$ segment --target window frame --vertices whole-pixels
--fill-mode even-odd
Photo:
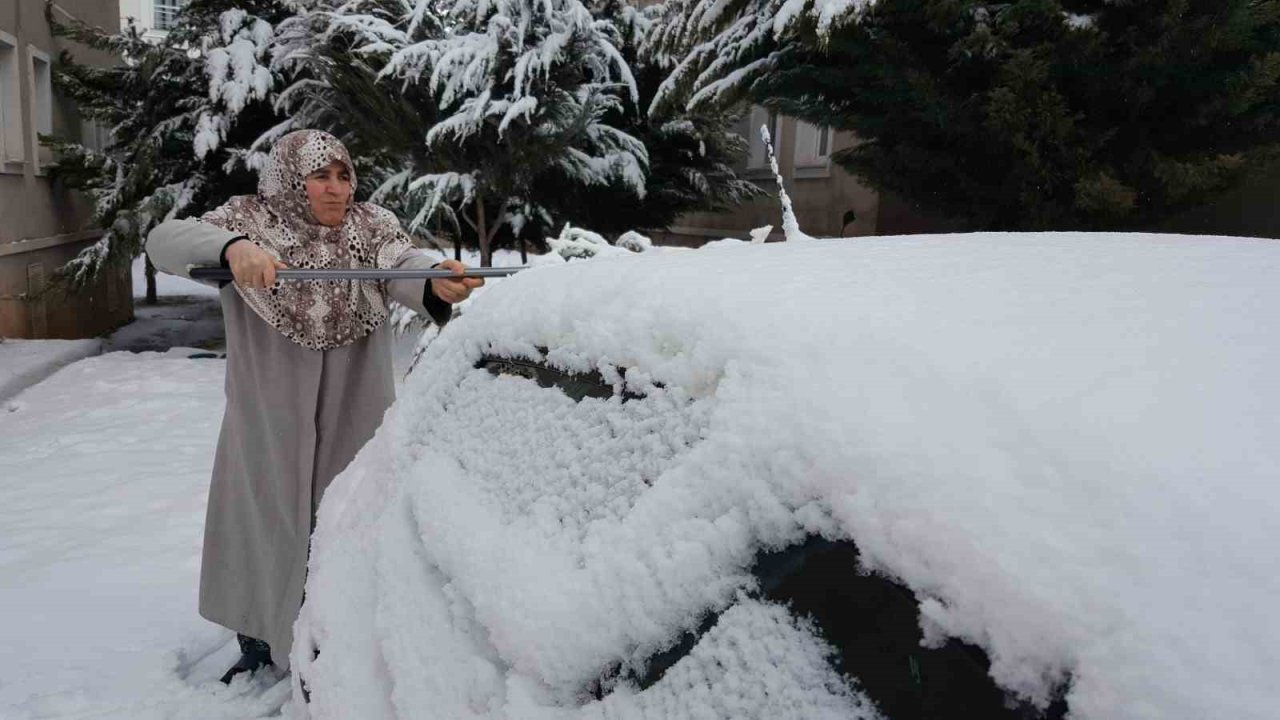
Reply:
[[[818,126],[797,118],[795,136],[795,147],[793,155],[796,177],[824,177],[828,175],[831,162],[832,147],[834,143],[834,130],[828,126]]]
[[[152,28],[157,31],[168,32],[175,28],[177,16],[186,5],[185,0],[153,0],[152,7]]]
[[[36,172],[41,174],[43,167],[53,163],[52,151],[40,143],[39,134],[49,135],[53,133],[53,111],[52,64],[50,55],[32,45],[26,46],[28,83],[30,90],[30,102],[28,108],[32,151],[32,158]]]
[[[111,128],[100,124],[97,120],[81,116],[81,145],[95,152],[102,153],[112,142]]]
[[[27,159],[25,143],[26,127],[23,98],[20,69],[20,46],[16,37],[0,30],[0,173],[22,173]]]

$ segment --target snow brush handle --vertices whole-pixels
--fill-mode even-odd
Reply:
[[[283,269],[275,271],[277,278],[284,280],[380,280],[472,278],[505,277],[528,268],[528,265],[514,267],[493,267],[469,268],[460,276],[448,270],[434,269],[377,269],[369,268],[347,269]],[[189,274],[193,280],[235,280],[232,271],[226,268],[192,268]]]

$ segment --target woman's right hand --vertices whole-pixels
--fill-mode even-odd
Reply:
[[[226,249],[225,256],[237,284],[242,287],[260,289],[266,288],[274,284],[276,277],[276,270],[286,268],[286,264],[280,261],[255,244],[247,240],[242,239],[234,242]]]

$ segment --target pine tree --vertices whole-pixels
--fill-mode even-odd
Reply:
[[[730,130],[740,117],[736,108],[716,107],[691,110],[666,106],[651,114],[647,111],[671,68],[665,61],[642,52],[646,39],[654,30],[656,6],[638,9],[620,0],[598,0],[589,6],[595,17],[616,27],[620,51],[636,78],[638,100],[625,99],[622,107],[604,119],[640,140],[648,150],[649,160],[645,196],[637,197],[617,185],[582,185],[563,188],[544,186],[539,202],[561,220],[614,237],[631,229],[650,230],[669,226],[679,215],[690,211],[724,211],[761,192],[756,185],[737,176],[732,165],[746,154],[746,140]]]
[[[605,114],[619,108],[624,96],[636,97],[635,84],[606,24],[597,23],[580,0],[554,0],[536,4],[527,0],[456,0],[439,15],[431,0],[417,0],[409,15],[410,29],[428,36],[411,43],[408,35],[395,35],[353,3],[340,7],[330,16],[371,29],[377,37],[356,49],[361,54],[380,57],[379,75],[423,95],[431,124],[417,141],[420,145],[380,187],[377,198],[392,197],[416,209],[407,221],[410,231],[425,229],[434,217],[444,218],[458,234],[474,236],[480,248],[482,264],[489,265],[492,242],[499,231],[520,232],[524,224],[548,220],[548,210],[536,203],[535,188],[545,183],[564,185],[621,183],[637,196],[643,196],[647,151],[637,139],[602,121]],[[410,162],[416,155],[424,164]]]
[[[1092,229],[1149,227],[1174,212],[1206,201],[1280,155],[1280,3],[1273,0],[1152,0],[1140,3],[1099,0],[1009,0],[1000,4],[967,0],[906,0],[786,4],[764,0],[738,0],[713,22],[702,24],[708,5],[668,4],[661,49],[696,48],[669,78],[659,102],[723,103],[749,99],[810,122],[855,132],[862,142],[833,159],[876,186],[980,229]]]
[[[278,71],[296,78],[296,86],[280,94],[299,121],[330,130],[347,142],[366,176],[376,180],[378,201],[396,211],[413,231],[445,232],[480,246],[482,218],[489,246],[529,240],[539,247],[565,223],[590,227],[613,236],[630,229],[663,227],[683,211],[724,208],[755,192],[754,186],[735,177],[730,165],[742,151],[742,140],[728,130],[734,119],[732,112],[669,112],[654,118],[644,112],[666,69],[639,59],[638,45],[650,22],[645,14],[615,0],[545,6],[534,13],[523,3],[487,6],[487,16],[470,3],[416,3],[409,12],[402,3],[385,0],[317,0],[280,28],[275,54]]]
[[[103,238],[61,269],[59,277],[75,287],[87,281],[106,265],[131,262],[140,252],[147,233],[164,219],[201,214],[234,195],[254,192],[252,141],[280,122],[268,102],[277,80],[265,66],[274,24],[289,12],[283,4],[274,0],[235,3],[228,0],[194,0],[180,13],[176,28],[158,44],[144,42],[134,26],[114,34],[75,21],[64,25],[51,12],[48,19],[55,32],[120,58],[118,65],[104,68],[81,65],[66,51],[60,57],[55,78],[62,90],[77,101],[84,116],[111,130],[111,142],[100,152],[74,142],[51,139],[59,158],[53,173],[71,187],[86,191],[94,201],[93,223],[105,230]],[[155,302],[154,270],[148,265],[147,302]]]

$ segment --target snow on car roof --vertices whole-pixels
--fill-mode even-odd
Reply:
[[[1066,233],[924,236],[758,245],[600,259],[532,270],[492,286],[432,344],[378,433],[331,489],[321,508],[294,658],[318,717],[419,717],[423,707],[450,717],[872,717],[866,698],[825,664],[823,642],[785,609],[741,597],[754,551],[793,544],[812,534],[855,540],[869,568],[897,579],[917,594],[926,639],[960,638],[985,648],[1000,686],[1041,704],[1068,678],[1071,718],[1264,718],[1274,712],[1272,684],[1280,665],[1280,624],[1274,621],[1280,536],[1280,333],[1280,243],[1260,239]],[[647,690],[623,687],[599,701],[582,692],[605,668],[663,650],[707,613],[733,605],[707,643]],[[476,369],[485,356],[530,359],[570,373],[594,373],[640,399],[573,399],[526,379]]]

